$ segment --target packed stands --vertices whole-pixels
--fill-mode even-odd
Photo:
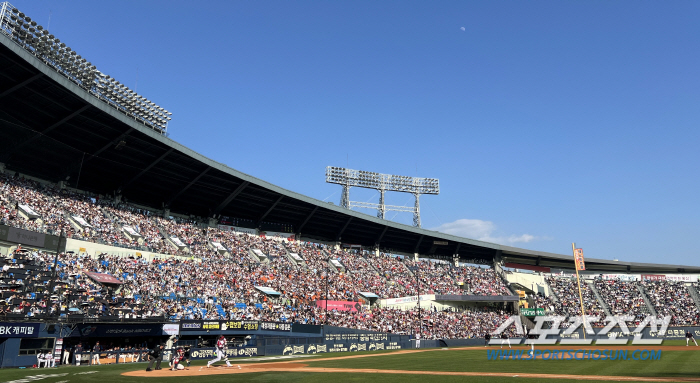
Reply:
[[[638,322],[650,314],[647,308],[643,298],[637,286],[637,282],[622,281],[618,279],[603,280],[598,278],[593,281],[596,288],[602,296],[612,315],[633,315]]]
[[[557,302],[551,301],[546,303],[545,306],[554,306],[554,311],[560,315],[574,316],[581,315],[581,307],[577,283],[575,278],[565,277],[549,277],[545,279],[558,298]],[[587,316],[597,316],[601,318],[605,318],[605,311],[596,298],[588,283],[581,282],[581,294],[583,298],[583,305]]]
[[[698,325],[700,322],[700,313],[697,306],[690,295],[688,288],[683,282],[678,282],[662,280],[656,281],[646,280],[641,282],[646,294],[649,298],[658,316],[662,317],[667,316],[671,316],[671,325]]]
[[[322,309],[314,303],[322,299],[362,302],[362,292],[370,292],[382,298],[397,298],[418,294],[490,296],[514,295],[501,277],[492,267],[456,266],[447,262],[373,253],[355,249],[343,249],[319,244],[253,235],[206,226],[196,220],[161,216],[154,211],[21,178],[0,175],[0,219],[3,224],[49,234],[63,233],[71,238],[134,249],[147,249],[157,253],[185,257],[150,260],[105,254],[93,257],[71,253],[60,254],[54,290],[48,291],[52,273],[53,255],[46,253],[21,251],[2,261],[0,316],[21,318],[46,315],[76,318],[177,320],[182,319],[245,319],[333,325],[399,333],[413,333],[418,311],[364,306],[360,311],[348,312]],[[425,338],[478,337],[496,328],[510,314],[501,308],[468,306],[466,310],[423,309],[421,313]],[[672,324],[697,324],[700,314],[683,283],[644,281],[643,286],[659,315],[672,315]],[[612,313],[633,313],[638,319],[647,313],[637,282],[598,279],[594,282]],[[575,279],[550,276],[546,280],[559,299],[554,300],[539,294],[533,297],[536,305],[556,314],[579,315],[580,309]],[[587,315],[606,316],[587,282],[582,288]],[[94,282],[85,272],[109,274],[123,283],[119,290]],[[268,287],[280,292],[280,296],[269,296],[255,287]]]

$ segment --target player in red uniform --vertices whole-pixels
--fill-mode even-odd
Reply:
[[[215,351],[216,355],[216,358],[208,362],[207,363],[207,368],[211,368],[211,365],[219,361],[223,358],[226,363],[226,367],[232,367],[228,359],[225,354],[227,347],[227,342],[223,334],[218,339],[216,343]]]
[[[184,360],[184,353],[185,355],[184,349],[181,347],[176,350],[176,351],[173,356],[172,363],[172,371],[181,370],[185,368],[180,362]]]

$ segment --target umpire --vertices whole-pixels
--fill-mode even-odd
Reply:
[[[155,361],[156,364],[155,369],[160,371],[161,367],[160,367],[163,357],[163,345],[161,344],[148,352],[148,356],[150,361],[148,367],[145,371],[152,371],[152,368]]]

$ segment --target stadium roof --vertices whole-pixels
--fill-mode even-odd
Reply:
[[[287,190],[238,171],[208,158],[148,128],[90,94],[0,33],[0,139],[3,144],[0,159],[11,170],[53,182],[68,180],[70,186],[104,195],[120,194],[129,201],[158,209],[168,207],[174,212],[205,217],[220,215],[249,220],[254,223],[273,222],[289,225],[304,238],[320,241],[338,241],[370,247],[377,245],[382,249],[403,254],[417,253],[443,259],[451,259],[457,253],[463,261],[491,261],[495,258],[510,262],[548,267],[573,268],[572,256],[532,251],[464,238],[408,226],[346,209]],[[616,272],[700,272],[700,267],[633,263],[586,259],[588,269]]]

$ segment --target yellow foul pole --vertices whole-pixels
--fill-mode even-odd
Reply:
[[[583,334],[584,339],[586,339],[585,313],[583,304],[582,293],[581,289],[579,272],[578,267],[578,263],[576,260],[576,252],[575,243],[572,243],[572,249],[574,256],[576,273],[580,304],[582,317],[584,323]]]

